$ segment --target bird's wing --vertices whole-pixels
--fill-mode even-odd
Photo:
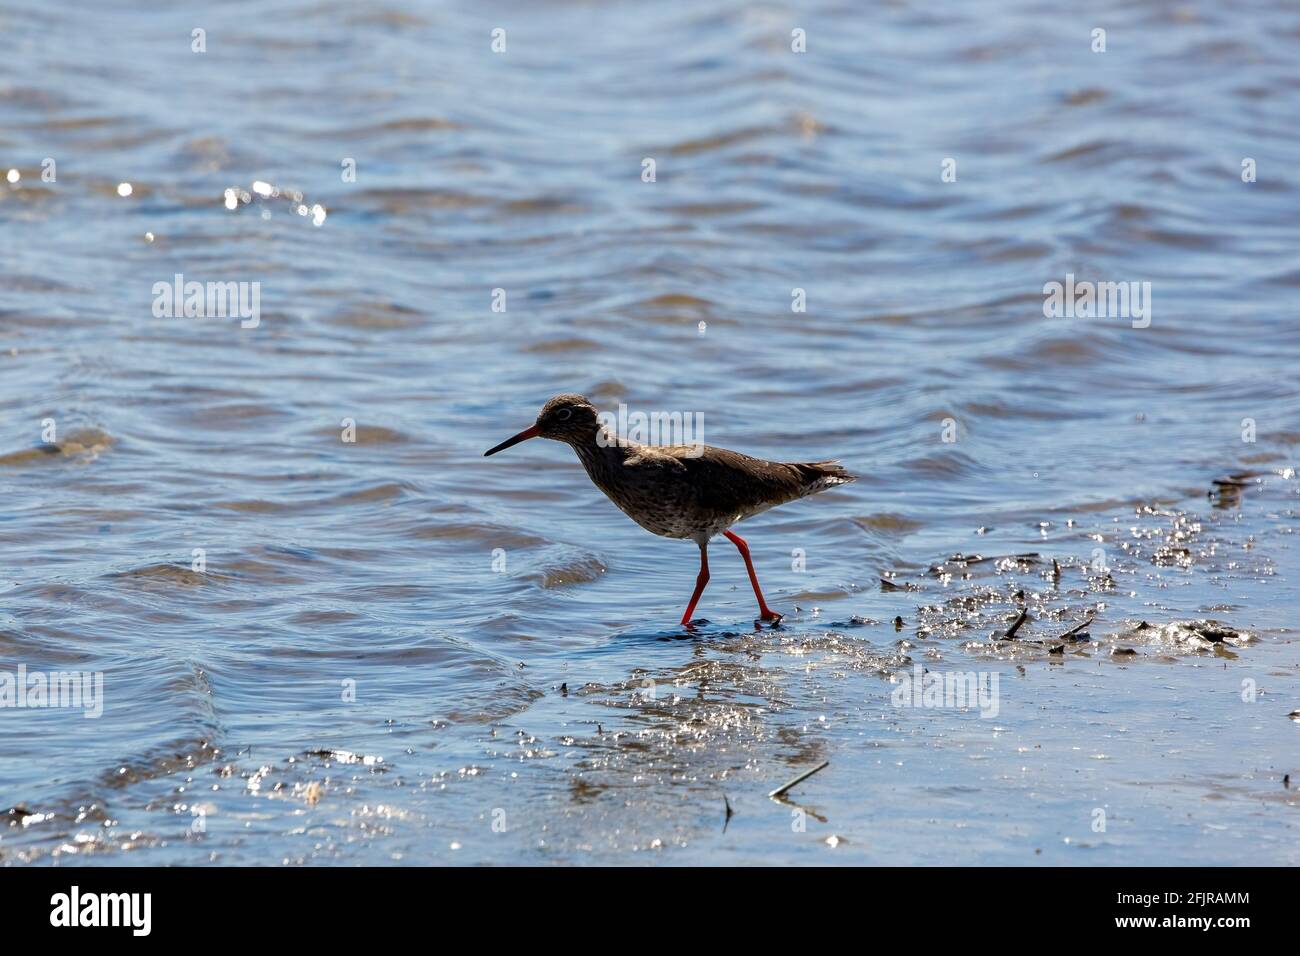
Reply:
[[[807,495],[808,479],[797,466],[755,458],[738,452],[711,446],[693,447],[688,446],[660,449],[672,456],[685,471],[691,482],[698,490],[698,500],[703,507],[721,513],[748,514]]]

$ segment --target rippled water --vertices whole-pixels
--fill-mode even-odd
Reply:
[[[0,8],[0,169],[17,171],[0,189],[0,554],[0,670],[101,672],[103,716],[66,708],[0,710],[0,862],[1197,863],[1297,863],[1297,758],[1297,420],[1300,11],[1286,3],[1108,3],[1083,17],[1044,3],[991,2],[966,11],[905,4],[240,3],[194,12],[60,1]],[[838,457],[862,479],[744,524],[769,601],[788,618],[758,631],[741,561],[719,541],[695,635],[675,626],[695,578],[695,548],[644,533],[594,490],[567,448],[537,441],[482,459],[556,392],[582,391],[604,407],[701,412],[708,442],[786,461]],[[1044,318],[1045,283],[1088,280],[1151,282],[1151,320]],[[186,280],[260,283],[260,320],[155,317],[153,286]],[[998,679],[997,711],[898,704],[917,667]],[[825,760],[828,767],[775,801],[766,792]],[[1093,614],[1088,641],[1059,639]]]

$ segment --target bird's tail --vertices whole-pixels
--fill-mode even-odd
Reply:
[[[790,463],[790,467],[794,468],[805,482],[805,495],[813,494],[828,488],[848,483],[856,480],[856,476],[850,473],[835,460],[809,463]]]

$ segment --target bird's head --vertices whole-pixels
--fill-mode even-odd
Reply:
[[[583,396],[575,394],[560,394],[549,400],[541,409],[533,425],[485,452],[484,457],[489,456],[531,438],[540,437],[572,443],[588,440],[598,427],[597,412],[593,404]]]

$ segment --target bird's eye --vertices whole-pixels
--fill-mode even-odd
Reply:
[[[565,407],[558,410],[556,416],[558,420],[563,421],[570,419],[572,415],[572,408]]]

